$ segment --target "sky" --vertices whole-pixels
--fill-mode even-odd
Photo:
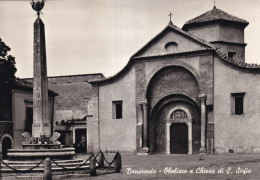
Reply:
[[[185,22],[212,9],[214,5],[214,0],[106,0],[46,0],[41,17],[45,25],[47,64],[48,76],[55,76],[81,74],[102,73],[107,77],[112,76],[121,70],[127,63],[132,55],[136,52],[151,39],[165,28],[169,22],[169,13],[173,13],[172,20],[175,25],[181,28]],[[10,54],[16,57],[17,77],[26,78],[33,77],[33,24],[37,17],[35,12],[31,7],[30,0],[0,0],[0,37],[11,49]],[[245,30],[246,56],[246,62],[251,63],[260,63],[260,0],[216,0],[216,7],[230,14],[249,21],[249,24]]]

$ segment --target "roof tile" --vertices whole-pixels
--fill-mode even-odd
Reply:
[[[214,6],[212,10],[208,11],[205,13],[197,17],[186,22],[185,25],[199,23],[212,21],[217,20],[222,20],[236,22],[244,24],[249,24],[249,22],[245,20],[239,18],[229,14],[219,9],[218,9]]]

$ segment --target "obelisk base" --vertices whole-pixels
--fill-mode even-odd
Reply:
[[[51,132],[50,128],[51,129],[49,124],[47,123],[43,123],[42,125],[40,124],[33,124],[32,127],[32,137],[41,137],[41,135],[45,135],[47,137],[51,137]]]

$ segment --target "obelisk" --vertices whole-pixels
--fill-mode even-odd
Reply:
[[[37,11],[38,17],[34,23],[34,68],[33,91],[33,114],[32,137],[39,137],[43,135],[50,137],[51,135],[48,104],[48,84],[47,73],[46,54],[45,35],[44,24],[40,18],[40,10],[44,7],[44,2],[35,2],[33,1],[32,5],[33,9]]]

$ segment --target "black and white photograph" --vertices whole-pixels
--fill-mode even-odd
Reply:
[[[227,179],[256,180],[260,178],[260,0],[79,0],[0,0],[0,180],[37,180],[68,179],[74,180],[93,179],[125,179],[148,180],[153,179],[208,180]]]

